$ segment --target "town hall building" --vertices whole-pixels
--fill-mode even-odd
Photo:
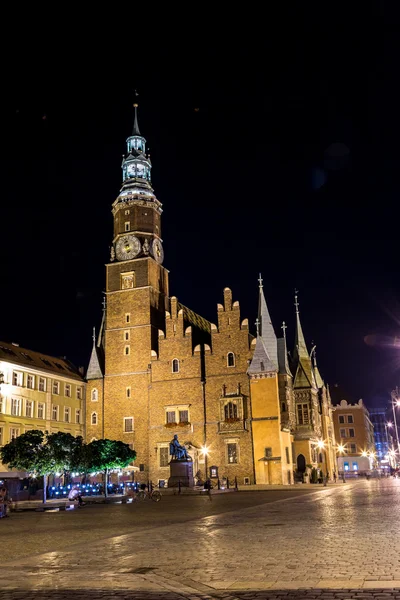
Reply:
[[[169,444],[175,433],[192,458],[194,474],[202,478],[237,478],[238,484],[290,484],[314,467],[331,474],[335,471],[335,443],[329,392],[316,366],[314,349],[309,354],[301,327],[298,305],[296,298],[296,342],[291,361],[288,356],[284,325],[282,337],[277,338],[269,313],[260,276],[257,330],[252,335],[247,319],[241,316],[239,303],[229,288],[225,288],[217,307],[215,323],[210,322],[180,302],[169,290],[168,271],[164,266],[161,220],[162,209],[151,185],[151,163],[145,147],[146,141],[139,131],[136,104],[133,133],[127,140],[127,152],[122,163],[122,187],[112,206],[114,229],[110,259],[106,267],[106,299],[100,331],[94,343],[87,373],[86,440],[109,438],[123,441],[136,450],[136,480],[167,481],[169,476]]]

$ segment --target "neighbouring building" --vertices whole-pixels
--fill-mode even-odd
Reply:
[[[373,424],[374,440],[377,459],[381,468],[386,468],[395,467],[394,441],[392,435],[393,423],[387,419],[387,409],[381,408],[373,408],[369,410],[371,423]]]
[[[75,436],[84,435],[84,405],[86,384],[82,373],[65,358],[54,357],[4,342],[0,342],[0,447],[26,431],[35,429],[52,433],[60,431],[67,432]],[[8,470],[0,461],[0,478],[23,477],[27,474]]]
[[[93,340],[93,348],[87,372],[86,441],[104,437],[123,440],[137,451],[136,476],[139,481],[166,481],[169,476],[169,443],[175,433],[185,445],[194,462],[194,472],[204,477],[237,479],[239,483],[293,483],[295,475],[301,479],[310,466],[333,473],[335,457],[335,442],[329,391],[317,369],[314,348],[310,354],[305,343],[296,299],[296,342],[292,361],[288,360],[284,324],[281,337],[277,338],[266,303],[261,276],[258,288],[259,305],[256,336],[250,332],[248,320],[241,316],[239,302],[234,299],[231,289],[224,288],[222,303],[218,303],[215,323],[208,321],[180,302],[169,290],[169,272],[163,265],[164,253],[161,236],[161,205],[151,185],[151,163],[145,148],[145,140],[139,131],[136,105],[133,132],[127,140],[127,153],[122,162],[123,184],[113,205],[114,231],[109,262],[106,266],[106,300],[98,338]]]
[[[344,400],[333,407],[333,416],[336,438],[337,442],[343,450],[339,454],[337,459],[339,472],[355,472],[364,473],[373,468],[376,463],[376,459],[374,439],[374,427],[370,418],[369,412],[361,398],[358,403],[352,404]]]

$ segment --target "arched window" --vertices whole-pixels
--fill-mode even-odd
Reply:
[[[92,391],[91,397],[92,401],[98,401],[98,392],[97,388],[94,388]]]
[[[179,360],[177,359],[173,359],[172,364],[172,372],[174,373],[178,373],[179,371]]]
[[[97,425],[97,413],[95,412],[93,412],[91,416],[91,424],[93,425]]]
[[[224,412],[225,420],[230,419],[237,419],[238,417],[238,412],[236,403],[232,402],[228,402],[224,407]]]
[[[229,352],[227,356],[227,366],[230,367],[234,367],[235,365],[235,357],[234,353],[230,352]]]
[[[282,412],[286,412],[287,409],[286,404],[285,402],[282,402],[282,404],[281,408]]]

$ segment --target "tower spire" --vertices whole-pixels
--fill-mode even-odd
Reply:
[[[296,309],[296,326],[295,341],[294,356],[299,359],[304,358],[310,360],[310,356],[309,356],[302,329],[299,313],[298,290],[295,290],[295,302],[294,302]]]
[[[132,135],[135,136],[141,136],[138,124],[138,118],[137,114],[138,104],[136,101],[133,105],[135,111],[134,120],[133,131]]]
[[[295,292],[296,321],[295,344],[293,356],[294,358],[294,368],[295,378],[294,383],[295,387],[307,387],[309,386],[316,387],[315,379],[311,357],[308,352],[300,320],[298,296],[298,292],[296,289]]]
[[[263,290],[263,281],[260,273],[258,280],[259,284],[259,296],[258,319],[259,323],[258,332],[262,338],[270,359],[278,368],[278,359],[277,340],[272,323],[266,302]]]

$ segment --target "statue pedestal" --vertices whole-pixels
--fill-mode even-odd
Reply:
[[[194,487],[193,466],[193,462],[184,459],[182,460],[173,460],[169,463],[170,465],[170,476],[168,480],[168,487],[178,487],[180,481],[181,485],[187,487]]]

